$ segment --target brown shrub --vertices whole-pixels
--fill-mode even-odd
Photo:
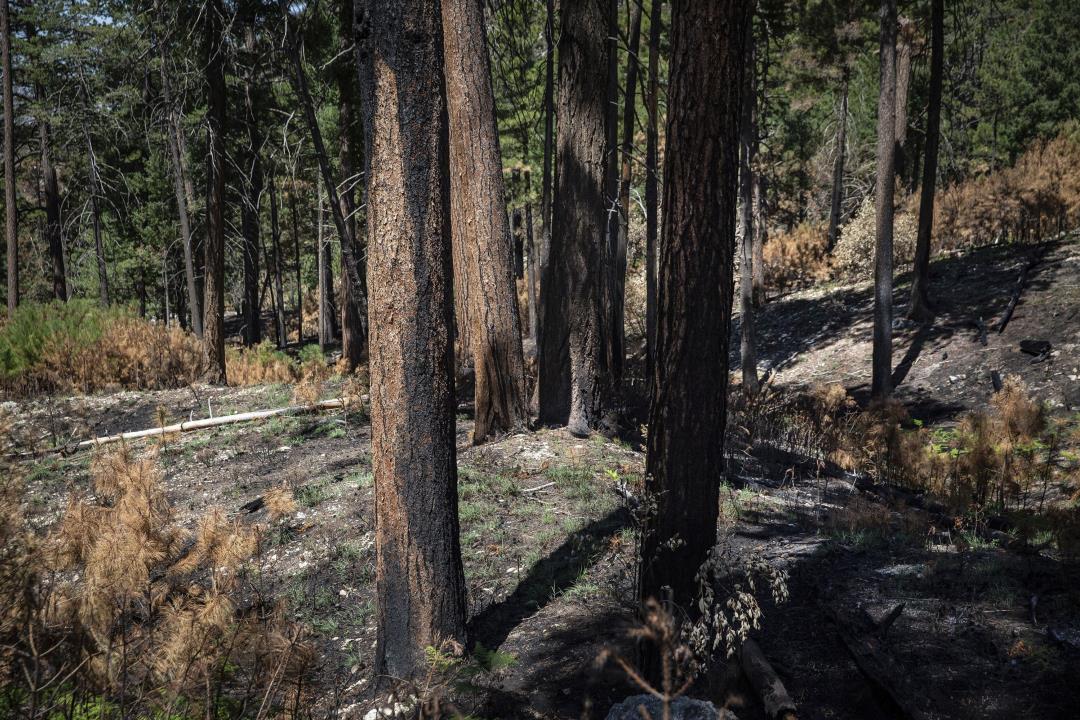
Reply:
[[[763,245],[763,254],[766,283],[768,287],[780,290],[825,279],[830,275],[830,262],[827,250],[827,227],[823,224],[802,223],[789,231],[770,235],[769,241]]]

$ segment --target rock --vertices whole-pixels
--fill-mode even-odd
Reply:
[[[1045,340],[1024,340],[1020,342],[1020,349],[1023,353],[1034,356],[1048,355],[1052,347],[1050,342]]]
[[[670,706],[671,720],[716,720],[720,718],[727,720],[738,720],[730,710],[719,711],[712,703],[679,696]],[[659,699],[651,695],[642,694],[629,697],[620,703],[612,707],[607,716],[607,720],[642,720],[643,716],[638,708],[643,705],[651,719],[659,720],[663,717],[662,706]]]

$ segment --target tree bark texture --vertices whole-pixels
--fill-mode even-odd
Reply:
[[[546,0],[545,29],[545,80],[543,100],[544,123],[541,201],[541,227],[539,243],[537,250],[537,263],[532,281],[537,307],[535,330],[533,334],[537,373],[530,404],[532,410],[539,413],[541,352],[543,347],[544,297],[542,287],[549,262],[551,234],[551,215],[553,191],[554,129],[555,114],[554,101],[554,67],[555,63],[554,28],[554,0]]]
[[[943,0],[931,0],[931,47],[929,100],[924,162],[920,201],[920,209],[909,314],[912,319],[924,321],[931,317],[932,311],[929,290],[929,268],[938,157],[943,76],[944,33]]]
[[[893,254],[893,233],[895,174],[896,49],[897,20],[896,0],[882,0],[880,8],[880,80],[877,133],[876,224],[876,237],[874,283],[872,373],[872,395],[881,400],[891,394]]]
[[[53,295],[55,299],[66,302],[68,298],[66,270],[61,229],[61,216],[59,187],[56,169],[52,162],[51,147],[51,127],[49,122],[42,117],[37,121],[40,146],[41,171],[44,190],[45,211],[46,215],[44,229],[44,233],[51,261]],[[35,92],[40,103],[45,101],[45,92],[39,85]]]
[[[540,356],[540,420],[548,424],[567,424],[573,434],[584,435],[599,425],[612,393],[605,339],[606,282],[608,250],[607,143],[607,119],[609,0],[582,0],[562,7],[562,30],[559,45],[559,89],[557,105],[557,178],[548,266],[541,284],[543,345]]]
[[[754,204],[753,219],[752,260],[752,282],[753,306],[757,308],[763,306],[767,300],[764,266],[764,254],[763,250],[768,237],[767,224],[768,215],[767,208],[767,189],[763,171],[758,170],[752,172],[753,186],[753,200]],[[765,113],[760,110],[762,118]]]
[[[10,13],[8,0],[0,0],[0,57],[2,55],[4,136],[5,232],[7,256],[7,305],[9,318],[19,304],[18,231],[17,226],[18,216],[16,191],[13,87],[10,44],[11,40]]]
[[[205,72],[208,89],[207,129],[208,135],[208,155],[207,238],[205,244],[205,267],[203,339],[207,360],[207,379],[211,382],[223,384],[227,381],[224,336],[224,260],[225,146],[223,132],[225,127],[226,93],[223,62],[222,35],[223,0],[210,0],[204,13],[205,49],[207,54]]]
[[[337,326],[334,296],[334,285],[332,264],[333,254],[329,239],[325,232],[324,213],[325,204],[322,184],[316,180],[316,194],[317,200],[315,215],[317,254],[319,345],[323,351],[337,338]]]
[[[527,420],[520,320],[502,170],[482,0],[443,0],[442,7],[446,69],[445,79],[450,137],[449,153],[455,284],[464,290],[469,342],[475,374],[475,422],[472,441],[479,443],[491,435],[524,426]]]
[[[243,153],[242,166],[244,170],[243,186],[244,194],[241,207],[241,229],[243,253],[243,286],[244,344],[250,346],[262,341],[260,290],[260,201],[263,189],[261,154],[262,139],[256,109],[256,90],[254,77],[258,60],[257,55],[254,26],[256,8],[250,0],[241,3],[243,25],[242,82],[248,145]]]
[[[371,131],[368,232],[371,317],[372,456],[376,493],[377,672],[405,679],[425,670],[425,647],[449,640],[465,641],[465,589],[458,536],[452,326],[452,279],[449,188],[440,6],[430,0],[375,0],[369,4],[370,23],[370,103],[361,103]]]
[[[286,347],[288,341],[287,334],[285,312],[285,303],[282,272],[281,238],[276,177],[272,173],[269,184],[272,258],[273,284],[276,337],[278,346],[281,350]],[[298,344],[302,346],[302,338]]]
[[[659,297],[655,377],[652,382],[647,453],[646,491],[656,499],[656,512],[648,519],[644,534],[640,597],[662,599],[667,586],[675,603],[694,615],[695,575],[716,540],[719,491],[725,461],[723,453],[735,242],[740,82],[749,9],[741,0],[703,2],[676,0],[672,3],[670,73],[664,180],[664,209],[659,271]]]
[[[341,318],[342,357],[349,372],[353,371],[362,361],[366,348],[366,273],[363,244],[358,231],[354,154],[357,148],[354,142],[354,106],[357,101],[355,68],[348,52],[354,41],[353,3],[349,0],[341,0],[339,11],[340,58],[334,71],[339,93],[339,165],[343,183],[340,197],[341,209],[348,231],[346,238],[354,246],[342,251],[341,280],[342,293]],[[348,257],[353,261],[353,266],[346,265]]]
[[[896,58],[896,93],[895,136],[896,140],[895,163],[896,173],[903,179],[908,175],[909,165],[907,142],[908,110],[908,100],[912,73],[913,45],[916,28],[916,24],[904,17],[898,20]]]
[[[101,225],[101,217],[99,199],[102,195],[101,180],[95,152],[88,131],[84,130],[88,154],[89,179],[92,229],[94,243],[99,289],[99,301],[102,307],[108,307],[110,303],[110,296],[107,265],[104,249]]]

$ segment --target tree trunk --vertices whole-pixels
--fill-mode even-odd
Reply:
[[[332,262],[333,255],[329,240],[324,231],[324,209],[323,186],[317,182],[316,231],[318,273],[319,325],[319,341],[320,349],[325,350],[337,338],[337,320],[334,298]]]
[[[701,2],[674,0],[671,15],[671,49],[664,192],[655,378],[652,382],[647,454],[646,490],[657,503],[643,533],[643,565],[640,582],[640,599],[662,599],[662,588],[671,587],[673,601],[692,616],[697,615],[695,575],[716,541],[720,481],[725,463],[723,454],[735,241],[740,79],[744,58],[745,27],[751,10],[740,0]]]
[[[377,620],[376,673],[407,679],[426,670],[425,648],[448,641],[465,642],[466,597],[459,542],[455,434],[450,212],[441,22],[438,4],[421,0],[381,0],[370,3],[370,87],[363,92],[375,102],[361,102],[371,133],[369,211],[369,255],[371,318],[372,462],[375,479]]]
[[[920,209],[909,314],[912,319],[926,321],[932,316],[933,310],[929,292],[929,270],[938,156],[943,76],[944,35],[943,26],[943,0],[931,0],[931,48],[929,100],[924,163],[920,202]]]
[[[753,195],[754,209],[753,220],[752,265],[752,281],[753,307],[758,308],[764,305],[767,299],[765,280],[763,249],[767,239],[767,220],[766,185],[764,174],[759,170],[752,170],[754,188]],[[759,110],[761,117],[765,116],[764,110]]]
[[[896,146],[894,163],[897,175],[903,180],[908,174],[907,132],[908,118],[908,101],[912,69],[913,42],[916,25],[905,17],[898,20],[898,29],[896,55],[896,95],[895,130]]]
[[[611,385],[605,339],[605,296],[608,250],[607,146],[606,135],[609,10],[607,0],[582,0],[562,7],[562,31],[559,44],[560,86],[558,101],[558,168],[549,261],[541,287],[543,346],[540,356],[540,420],[546,423],[567,424],[574,435],[585,435],[600,424],[603,412],[611,403]]]
[[[205,244],[205,284],[203,338],[207,361],[207,378],[209,382],[223,384],[227,382],[224,337],[224,285],[225,277],[224,260],[225,146],[223,132],[225,128],[226,94],[223,61],[222,34],[223,0],[210,0],[204,12],[206,61],[205,73],[208,90],[207,126],[208,132],[208,159],[207,236]]]
[[[270,210],[271,232],[273,283],[275,303],[275,323],[277,344],[280,349],[286,348],[287,342],[287,335],[285,313],[285,302],[283,286],[279,212],[276,185],[276,178],[272,173],[269,184],[270,194]]]
[[[625,267],[625,250],[621,252],[623,259],[620,265],[621,223],[619,213],[619,147],[618,124],[619,116],[618,41],[619,35],[618,0],[606,0],[607,31],[605,35],[607,72],[607,82],[605,103],[604,180],[604,200],[607,210],[605,222],[606,243],[601,256],[601,272],[597,274],[602,302],[602,318],[599,335],[603,348],[603,373],[607,375],[613,390],[621,378],[624,350],[624,344],[622,295],[618,291],[624,285]]]
[[[296,304],[298,339],[298,347],[302,346],[304,341],[303,330],[303,290],[301,269],[301,243],[299,231],[298,213],[296,203],[296,186],[295,167],[294,165],[290,186],[289,200],[294,256],[294,262],[296,293]]]
[[[8,0],[0,0],[0,54],[2,58],[3,86],[4,149],[5,217],[5,228],[7,259],[7,305],[9,317],[13,314],[19,302],[18,242],[17,227],[18,214],[16,192],[13,87],[10,44],[11,40],[10,17]]]
[[[533,412],[539,413],[540,395],[540,371],[542,350],[545,345],[543,331],[545,295],[542,288],[549,262],[551,235],[551,214],[553,189],[554,123],[555,116],[554,101],[554,60],[555,56],[554,37],[554,0],[546,0],[545,26],[544,30],[545,46],[545,79],[543,101],[544,124],[542,180],[540,213],[541,217],[540,237],[537,252],[537,267],[532,279],[537,307],[534,335],[534,348],[537,371],[537,377],[533,387],[530,406]]]
[[[740,363],[743,393],[750,397],[755,396],[759,389],[754,333],[753,302],[753,246],[755,231],[753,218],[754,175],[753,170],[756,145],[755,111],[756,93],[754,78],[754,54],[752,21],[745,24],[745,65],[742,73],[739,140],[739,223],[741,231],[740,244]]]
[[[260,251],[260,201],[263,188],[263,180],[260,154],[262,141],[257,119],[254,76],[258,60],[256,49],[254,25],[256,10],[251,0],[241,3],[244,39],[243,44],[244,66],[241,70],[242,74],[248,143],[243,163],[245,174],[243,185],[244,195],[241,211],[241,232],[243,240],[243,263],[244,285],[243,309],[244,315],[244,344],[251,346],[262,341],[261,323],[260,282],[261,276],[259,265]]]
[[[159,42],[160,67],[163,101],[166,107],[167,137],[184,255],[184,265],[189,315],[192,328],[196,336],[201,338],[203,333],[201,293],[197,285],[196,256],[189,215],[193,190],[185,165],[186,158],[181,148],[181,123],[172,96],[170,74],[167,67],[168,49],[166,37],[162,37]],[[156,5],[160,13],[160,4]]]
[[[891,394],[893,253],[893,232],[895,173],[896,50],[896,0],[882,0],[880,8],[880,81],[877,136],[876,223],[876,238],[874,284],[874,311],[872,374],[872,396],[882,400]]]
[[[449,159],[455,276],[466,289],[468,330],[475,373],[475,414],[473,442],[478,444],[493,434],[523,427],[527,421],[520,319],[514,274],[514,257],[510,243],[502,169],[482,0],[443,0],[442,7],[446,69],[445,85],[451,142]]]
[[[56,170],[52,163],[51,152],[51,124],[43,118],[38,118],[38,125],[41,159],[41,169],[44,191],[46,215],[44,233],[51,259],[53,294],[56,300],[67,301],[68,297],[66,272],[61,231],[61,218],[59,188]],[[38,85],[35,92],[40,103],[45,101],[44,90]]]
[[[617,377],[621,376],[624,352],[625,308],[625,286],[629,232],[630,198],[633,175],[632,170],[633,139],[636,128],[636,108],[637,96],[636,91],[639,69],[638,60],[644,0],[635,2],[629,30],[627,63],[622,122],[621,155],[621,170],[619,184],[619,232],[614,261],[614,297],[613,330],[616,341],[615,356],[617,363],[613,368]]]
[[[648,116],[646,151],[646,179],[645,190],[646,224],[646,383],[650,388],[654,377],[656,325],[656,283],[658,216],[658,170],[658,111],[660,48],[662,24],[663,0],[653,0],[650,17],[648,82],[647,106]]]
[[[348,227],[347,240],[355,245],[348,252],[343,248],[341,256],[342,317],[341,322],[342,356],[350,373],[362,362],[366,343],[366,271],[362,243],[357,232],[357,227],[354,172],[353,107],[356,102],[355,75],[347,52],[354,42],[353,3],[349,0],[342,0],[339,10],[340,59],[335,72],[339,93],[339,162],[343,184],[340,200],[342,213]],[[356,262],[351,267],[346,264],[348,257]]]
[[[834,163],[832,185],[829,229],[827,250],[831,254],[839,238],[840,223],[842,216],[842,206],[844,199],[844,172],[846,156],[846,142],[849,84],[849,69],[845,66],[843,73],[840,104],[837,118],[836,155]]]
[[[342,267],[351,273],[353,286],[359,288],[364,286],[357,270],[359,264],[354,254],[355,244],[350,227],[342,210],[342,202],[337,191],[337,186],[333,178],[333,173],[316,114],[301,56],[300,48],[289,10],[289,0],[281,0],[280,7],[288,25],[286,35],[286,44],[293,69],[292,79],[294,90],[300,103],[312,140],[321,176],[326,192],[332,218],[339,238],[342,254]],[[352,302],[358,303],[357,293],[353,293]],[[357,312],[363,312],[361,308],[357,308]]]
[[[108,307],[110,303],[110,297],[107,267],[102,238],[99,199],[102,193],[100,174],[93,146],[88,132],[84,130],[87,145],[89,172],[89,179],[92,225],[99,289],[99,302],[104,307]]]

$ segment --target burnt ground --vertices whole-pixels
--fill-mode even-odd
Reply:
[[[878,619],[901,602],[906,606],[881,643],[913,690],[911,702],[929,718],[1072,718],[1080,698],[1074,670],[1080,665],[1080,572],[1051,550],[1019,552],[987,542],[954,543],[934,516],[857,491],[848,481],[791,475],[784,468],[741,455],[723,495],[724,539],[736,552],[759,555],[789,571],[790,601],[777,607],[766,601],[759,643],[798,705],[800,718],[898,718],[904,715],[861,674],[841,639],[846,619],[863,611]],[[469,443],[470,419],[462,413],[458,425],[462,542],[474,641],[514,657],[511,666],[480,676],[480,688],[463,699],[476,718],[602,718],[611,703],[635,691],[619,673],[592,662],[605,646],[634,657],[625,632],[633,622],[635,527],[618,487],[634,487],[645,467],[637,446],[597,436],[581,441],[558,429],[521,433],[476,448]],[[143,441],[133,447],[158,454],[179,519],[189,526],[215,505],[253,522],[240,508],[273,486],[290,484],[300,506],[265,543],[256,561],[273,592],[309,630],[318,654],[310,691],[313,716],[364,717],[376,701],[371,667],[374,640],[373,499],[368,422],[361,411],[273,419],[190,433],[166,443]],[[948,422],[990,398],[989,370],[1019,375],[1063,417],[1076,413],[1080,338],[1080,242],[1055,244],[1034,268],[1013,318],[1002,335],[992,331],[1029,249],[991,248],[934,263],[934,286],[951,288],[934,325],[898,328],[895,358],[904,377],[897,392],[927,423]],[[840,380],[859,396],[869,376],[870,287],[863,284],[812,288],[772,300],[759,316],[762,367],[774,369],[773,383],[785,386]],[[157,426],[162,411],[169,421],[289,405],[290,387],[199,388],[33,400],[6,404],[24,446],[46,447],[92,436]],[[39,529],[54,523],[71,492],[88,484],[90,452],[26,460],[27,509]],[[765,717],[754,696],[734,673],[694,691],[735,707],[741,719]],[[1049,339],[1054,351],[1039,364],[1017,350],[1020,339]],[[977,340],[979,315],[990,328],[986,347]],[[907,296],[901,279],[897,302]]]

